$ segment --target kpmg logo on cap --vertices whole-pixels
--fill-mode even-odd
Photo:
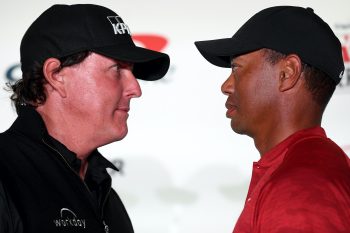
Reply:
[[[126,34],[131,34],[130,31],[129,27],[124,23],[123,22],[120,16],[107,16],[107,18],[113,27],[114,33],[114,34],[118,35],[119,34],[123,34],[128,33]]]

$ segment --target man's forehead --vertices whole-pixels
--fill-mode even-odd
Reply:
[[[132,65],[135,63],[127,61],[114,58],[109,57],[99,53],[92,52],[91,55],[91,57],[95,57],[94,58],[99,60],[102,61],[107,61],[111,63],[123,64],[128,65]]]

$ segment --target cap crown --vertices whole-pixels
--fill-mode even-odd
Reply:
[[[340,41],[335,35],[327,23],[314,13],[312,9],[292,6],[277,6],[264,9],[253,16],[230,38],[194,42],[202,55],[212,64],[222,67],[231,67],[230,58],[244,54],[264,48],[268,48],[284,54],[296,54],[300,57],[302,61],[324,72],[337,83],[339,83],[344,72],[344,65],[342,55],[342,49]]]
[[[105,7],[89,4],[80,4],[76,5],[54,5],[41,14],[32,24],[26,32],[21,42],[21,65],[22,71],[30,70],[36,61],[41,64],[48,58],[51,57],[59,58],[79,52],[96,48],[119,44],[130,46],[135,46],[131,38],[130,29],[116,13]]]
[[[284,54],[289,54],[294,53],[300,56],[302,61],[315,67],[325,72],[336,81],[339,82],[344,71],[344,67],[340,42],[327,23],[314,13],[313,9],[307,8],[284,6],[278,6],[265,9],[261,11],[248,20],[232,37],[241,41],[246,40],[250,41],[260,48],[267,48],[275,50]]]

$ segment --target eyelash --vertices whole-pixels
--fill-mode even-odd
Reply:
[[[117,78],[121,77],[120,76],[120,70],[121,70],[119,65],[117,64],[113,66],[113,74],[114,72],[113,76],[115,76]]]

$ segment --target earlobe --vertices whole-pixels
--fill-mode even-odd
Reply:
[[[59,70],[61,63],[58,59],[54,58],[49,58],[44,62],[43,69],[43,73],[47,82],[54,91],[58,92],[61,97],[64,98],[66,97],[66,93],[64,80],[64,76]]]
[[[297,55],[293,54],[291,54],[284,58],[282,64],[281,63],[282,68],[280,72],[279,83],[279,90],[282,92],[292,89],[296,84],[300,78],[301,74],[301,68],[302,64],[300,59]]]

